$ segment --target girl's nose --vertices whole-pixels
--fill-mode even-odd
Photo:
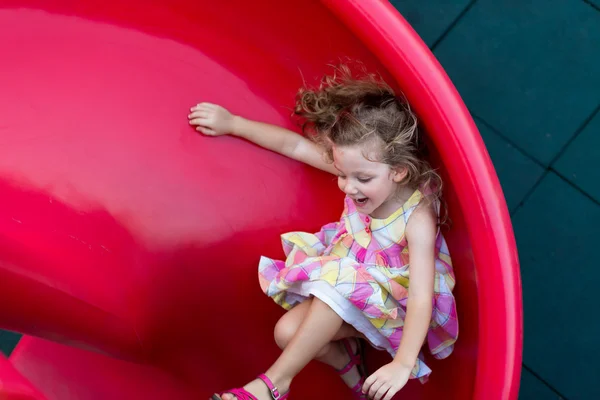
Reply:
[[[357,193],[358,192],[356,188],[353,184],[347,182],[344,187],[343,191],[347,194],[349,195],[353,195]]]

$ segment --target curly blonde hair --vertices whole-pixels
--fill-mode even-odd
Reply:
[[[380,143],[377,161],[385,163],[393,167],[406,168],[407,174],[401,184],[419,188],[425,187],[436,199],[441,199],[442,182],[441,178],[424,158],[426,150],[419,131],[417,118],[407,103],[396,96],[392,88],[374,74],[363,73],[360,77],[354,78],[349,67],[343,65],[335,68],[333,74],[324,76],[317,88],[301,88],[297,95],[294,114],[300,121],[303,132],[326,150],[326,155],[332,160],[332,147],[366,144],[374,139]]]

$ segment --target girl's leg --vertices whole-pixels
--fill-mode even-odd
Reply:
[[[303,302],[284,314],[277,323],[274,330],[274,335],[275,341],[282,351],[284,349],[295,335],[306,316],[311,306],[313,298],[310,298]],[[345,338],[356,337],[361,337],[362,335],[352,326],[344,322],[341,327],[332,340],[332,342],[338,341]],[[327,344],[322,350],[325,350],[330,346]],[[318,356],[327,352],[325,351],[318,354]]]
[[[327,305],[315,297],[311,302],[310,306],[302,323],[294,336],[275,363],[267,370],[266,374],[277,387],[281,393],[286,393],[289,389],[292,379],[333,339],[342,326],[343,320]],[[256,380],[245,386],[244,388],[261,400],[270,399],[268,390],[262,382]],[[235,396],[227,394],[223,396],[223,400],[234,400]]]
[[[348,364],[350,357],[343,345],[339,340],[346,338],[363,336],[357,330],[347,323],[343,323],[340,329],[331,341],[322,348],[314,359],[331,366],[336,370],[340,370]],[[283,350],[287,346],[294,336],[302,323],[311,306],[312,298],[298,305],[282,316],[276,325],[274,330],[275,340],[278,346]],[[341,377],[349,387],[354,387],[358,382],[360,378],[360,374],[357,368],[353,368]],[[351,342],[353,353],[358,351],[357,342]]]

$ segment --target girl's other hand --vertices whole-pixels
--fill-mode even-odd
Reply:
[[[363,393],[367,394],[369,399],[380,400],[389,400],[401,389],[402,389],[409,379],[412,369],[395,361],[393,361],[388,364],[383,366],[370,376],[366,380],[363,386]]]
[[[209,103],[200,103],[190,109],[191,112],[188,116],[190,125],[196,126],[196,130],[206,135],[213,136],[219,136],[233,132],[234,116],[226,109],[218,105]]]

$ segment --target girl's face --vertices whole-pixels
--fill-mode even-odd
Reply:
[[[374,160],[376,154],[372,150],[370,155],[362,145],[351,146],[333,147],[333,155],[334,165],[338,172],[338,187],[351,198],[360,213],[368,214],[376,218],[385,218],[395,211],[399,206],[395,200],[395,195],[398,189],[398,185],[406,175],[405,171],[392,168],[386,164],[368,160],[365,156]]]

